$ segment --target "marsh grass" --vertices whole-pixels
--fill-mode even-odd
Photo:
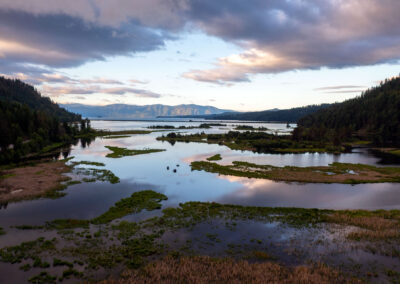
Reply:
[[[222,160],[222,158],[220,154],[215,154],[217,155],[214,155],[206,159],[208,161],[215,161]]]
[[[281,181],[320,183],[339,183],[350,184],[371,183],[394,182],[400,182],[400,168],[394,167],[388,167],[382,168],[368,165],[343,163],[333,163],[328,166],[312,167],[295,167],[291,166],[279,167],[268,165],[261,165],[245,162],[235,161],[230,165],[222,165],[205,161],[193,161],[191,165],[192,170],[203,170],[209,172],[242,177],[268,179],[272,180]],[[355,174],[349,174],[352,170]]]
[[[257,238],[251,239],[253,247],[247,251],[243,251],[241,244],[227,243],[223,233],[215,232],[200,232],[212,247],[220,242],[231,250],[225,252],[235,258],[217,259],[204,256],[187,257],[188,254],[197,254],[192,248],[197,242],[196,238],[188,239],[185,246],[174,254],[163,240],[164,232],[191,232],[197,225],[210,224],[215,221],[230,230],[230,234],[236,233],[229,229],[241,222],[249,222],[276,223],[280,226],[303,230],[324,230],[332,224],[338,224],[342,226],[354,226],[360,230],[370,232],[368,237],[361,235],[347,235],[348,241],[353,245],[358,241],[366,240],[370,247],[376,247],[386,243],[391,251],[375,249],[383,255],[400,256],[396,250],[399,239],[389,235],[391,231],[398,229],[400,210],[385,211],[345,210],[340,211],[296,208],[277,208],[233,205],[204,202],[185,202],[176,207],[162,210],[162,215],[138,222],[119,221],[111,222],[133,213],[138,213],[144,210],[156,210],[161,208],[161,201],[168,199],[165,195],[149,190],[133,193],[129,198],[123,198],[102,215],[90,220],[77,220],[69,219],[55,220],[46,224],[45,230],[56,230],[63,241],[40,239],[0,250],[0,258],[3,262],[20,263],[28,269],[36,264],[44,269],[49,256],[53,258],[52,266],[66,266],[66,272],[61,274],[58,279],[66,279],[71,277],[87,279],[95,271],[102,269],[108,271],[112,269],[129,268],[123,283],[206,283],[239,281],[243,283],[280,282],[323,283],[352,281],[327,266],[320,264],[304,266],[286,266],[270,261],[277,260],[276,255],[272,257],[266,252],[269,241]],[[70,266],[76,263],[85,268],[82,273]],[[241,257],[252,262],[236,260]],[[117,281],[107,281],[103,283],[121,283]],[[386,232],[378,237],[371,235]],[[163,259],[166,254],[171,255]],[[152,263],[148,261],[158,259]]]
[[[143,210],[147,210],[149,211],[158,209],[162,208],[160,202],[168,198],[164,195],[154,191],[148,190],[139,192],[133,193],[130,197],[122,199],[119,201],[105,213],[96,218],[91,221],[94,224],[103,224],[108,223],[114,220],[130,214],[137,213]]]
[[[120,181],[119,177],[115,176],[114,173],[109,170],[104,169],[90,168],[76,168],[76,173],[80,175],[90,176],[82,179],[85,182],[106,181],[112,183],[110,184],[115,184],[120,182]]]
[[[88,165],[97,166],[102,167],[100,166],[105,166],[105,164],[100,162],[86,161],[73,161],[75,162],[71,162],[72,167],[73,166],[82,165]]]
[[[167,200],[166,196],[160,193],[150,190],[144,190],[146,191],[134,192],[130,197],[124,198],[117,202],[107,211],[101,215],[93,219],[89,220],[64,219],[60,219],[45,223],[47,227],[60,230],[63,229],[84,228],[88,228],[89,224],[105,224],[117,219],[121,218],[127,215],[141,212],[142,210],[146,210],[150,211],[160,209],[161,207],[161,201]],[[120,228],[122,230],[127,228],[123,227],[124,223],[123,222]]]
[[[93,131],[80,135],[76,136],[76,138],[87,138],[102,137],[107,136],[105,137],[112,136],[119,136],[143,134],[147,134],[151,133],[151,131],[141,130],[131,130],[115,131],[97,130],[93,130]]]
[[[134,149],[130,149],[112,146],[104,146],[111,151],[113,152],[108,154],[107,153],[106,157],[111,158],[120,158],[126,156],[131,156],[159,152],[165,151],[165,149],[144,149],[140,150]]]
[[[194,134],[184,135],[173,132],[157,137],[157,140],[173,142],[191,142],[215,144],[224,145],[233,150],[247,150],[262,153],[305,153],[309,152],[314,153],[320,152],[339,153],[347,151],[350,146],[335,146],[330,143],[319,141],[304,141],[300,142],[293,140],[291,135],[276,135],[260,131],[247,131],[243,132],[235,131],[229,131],[228,133],[220,134],[207,134],[203,132]]]
[[[106,139],[115,139],[124,138],[128,138],[132,136],[128,135],[113,135],[111,136],[105,136],[101,138]]]
[[[170,255],[160,260],[151,263],[140,269],[126,271],[122,276],[122,280],[109,280],[100,282],[104,284],[129,283],[319,283],[351,283],[358,282],[346,278],[334,269],[322,264],[317,264],[309,266],[285,267],[273,262],[250,263],[246,261],[237,261],[231,258],[213,258],[206,256],[185,257],[175,258]]]
[[[400,210],[383,211],[385,210],[371,211],[354,210],[352,211],[339,211],[327,217],[327,221],[338,224],[347,225],[358,227],[358,229],[349,233],[346,238],[358,241],[364,240],[373,241],[379,241],[400,240]]]

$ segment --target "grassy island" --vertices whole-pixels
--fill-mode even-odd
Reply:
[[[333,183],[356,184],[365,183],[400,182],[400,168],[394,167],[378,167],[360,164],[334,163],[328,166],[310,167],[295,167],[291,166],[279,167],[268,165],[261,165],[245,162],[234,161],[232,165],[222,165],[206,161],[196,161],[191,163],[192,170],[203,170],[209,172],[242,177],[268,179],[279,181],[318,183]]]
[[[130,149],[112,146],[104,146],[111,151],[113,152],[108,154],[107,153],[106,157],[113,158],[120,158],[126,156],[130,156],[146,154],[152,153],[165,151],[165,149],[144,149],[140,150],[136,149]]]

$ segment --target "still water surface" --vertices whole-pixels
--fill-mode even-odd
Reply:
[[[147,135],[133,135],[129,138],[109,139],[98,138],[85,147],[80,143],[71,148],[70,156],[74,157],[73,161],[94,161],[104,163],[106,169],[110,170],[122,180],[118,185],[100,182],[79,184],[68,187],[66,196],[56,200],[42,199],[9,204],[0,211],[0,226],[28,224],[41,224],[45,221],[61,218],[92,218],[101,214],[119,200],[141,190],[150,189],[161,192],[168,196],[168,201],[164,202],[164,206],[176,206],[179,202],[194,201],[212,201],[245,205],[345,209],[383,209],[400,208],[400,184],[379,184],[348,185],[336,184],[308,184],[290,183],[226,176],[205,172],[191,171],[190,162],[203,159],[218,153],[223,157],[222,164],[228,164],[236,160],[279,166],[289,165],[298,166],[321,166],[336,162],[369,164],[378,166],[399,165],[399,161],[386,159],[375,155],[366,149],[357,149],[352,153],[336,155],[332,154],[259,154],[248,151],[234,151],[224,146],[202,143],[177,143],[173,145],[167,142],[156,141],[156,137],[169,132],[155,132]],[[118,130],[135,129],[145,129],[151,125],[181,125],[190,126],[199,125],[199,122],[99,121],[92,121],[92,127],[100,129]],[[153,148],[167,149],[163,152],[114,159],[104,157],[110,151],[103,146],[108,145],[134,149]],[[218,126],[203,130],[208,133],[221,133],[232,129],[235,124],[245,124],[257,127],[266,127],[273,132],[287,132],[286,124],[280,124],[229,122],[227,126]],[[189,129],[181,132],[192,133],[204,131],[197,129]],[[174,174],[173,169],[178,170]]]

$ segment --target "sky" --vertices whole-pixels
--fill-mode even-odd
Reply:
[[[180,0],[0,0],[0,75],[20,79],[33,85],[44,95],[59,103],[78,103],[94,105],[104,105],[118,103],[142,105],[151,104],[189,104],[212,105],[225,110],[252,111],[276,108],[284,109],[312,104],[339,102],[359,95],[365,90],[378,84],[384,79],[400,75],[400,1],[393,0]]]

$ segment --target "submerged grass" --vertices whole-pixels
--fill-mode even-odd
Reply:
[[[112,146],[104,146],[111,151],[113,152],[108,154],[107,153],[106,157],[113,158],[120,158],[126,156],[131,156],[145,154],[159,152],[165,151],[165,149],[142,149],[144,150],[130,149]]]
[[[83,178],[84,183],[85,182],[106,181],[110,182],[111,184],[115,184],[120,182],[120,181],[119,177],[115,176],[115,174],[109,170],[104,169],[90,168],[77,168],[76,171],[77,174],[83,175],[91,177],[92,178]]]
[[[101,166],[105,166],[105,164],[100,162],[86,161],[73,161],[75,162],[71,162],[72,167],[73,166],[82,165],[86,165]]]
[[[196,161],[191,163],[192,170],[203,170],[209,172],[242,177],[268,179],[272,180],[281,181],[320,183],[335,183],[354,184],[367,183],[400,182],[400,168],[396,167],[386,167],[382,168],[368,165],[343,163],[333,163],[328,166],[312,167],[295,167],[291,166],[279,167],[268,165],[259,165],[251,163],[235,161],[230,165],[222,165],[205,161]]]
[[[385,211],[347,210],[329,210],[294,208],[281,208],[246,206],[201,202],[186,202],[174,208],[167,208],[162,211],[162,215],[139,222],[120,221],[110,224],[113,220],[119,219],[129,214],[138,213],[144,210],[155,210],[161,208],[161,201],[168,199],[165,195],[149,190],[133,193],[129,198],[123,198],[102,215],[90,220],[78,220],[68,219],[56,220],[47,223],[46,229],[56,229],[64,241],[40,239],[0,250],[0,261],[12,263],[22,263],[21,269],[29,269],[36,266],[45,268],[50,265],[67,267],[58,280],[71,277],[88,279],[88,274],[100,268],[108,270],[116,267],[139,268],[144,266],[151,255],[153,260],[171,252],[162,237],[165,232],[190,232],[196,225],[209,224],[215,221],[225,224],[228,230],[231,224],[250,221],[269,223],[278,223],[301,230],[312,229],[322,229],[331,224],[343,226],[355,226],[357,230],[350,231],[347,237],[350,242],[366,241],[375,244],[392,242],[395,249],[399,241],[398,235],[400,220],[400,210]],[[163,279],[186,281],[203,279],[201,275],[206,274],[203,270],[207,267],[212,276],[205,276],[204,280],[215,281],[219,280],[229,282],[231,274],[245,282],[251,277],[257,280],[258,274],[253,269],[260,269],[260,277],[269,277],[279,282],[301,276],[305,283],[325,280],[332,276],[342,279],[340,274],[323,265],[289,268],[269,261],[276,258],[260,247],[244,252],[244,257],[250,256],[257,263],[250,263],[228,259],[216,259],[208,258],[202,259],[182,257],[178,254],[168,261],[160,260],[139,270],[130,270],[126,276],[136,283],[140,283],[141,279],[147,279],[149,283],[161,281],[153,281],[157,275]],[[226,242],[222,234],[213,231],[200,233],[213,245]],[[268,245],[269,240],[254,239],[254,243],[264,246]],[[82,273],[73,268],[76,262],[85,268]],[[360,235],[360,232],[369,232],[368,235]],[[156,269],[147,273],[148,267]],[[197,242],[195,236],[190,242]],[[259,279],[262,283],[266,278]],[[131,279],[131,273],[136,276]],[[396,255],[394,250],[391,255]],[[218,274],[225,275],[221,278]],[[220,271],[226,270],[230,273]]]

